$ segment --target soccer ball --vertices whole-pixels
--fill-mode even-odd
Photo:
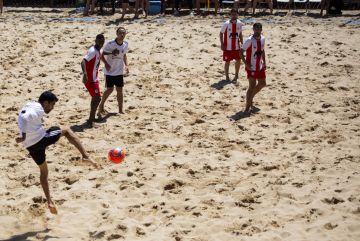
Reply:
[[[121,148],[113,148],[109,150],[108,155],[108,159],[114,163],[119,164],[117,163],[121,163],[124,159],[125,157],[125,153],[123,149]]]

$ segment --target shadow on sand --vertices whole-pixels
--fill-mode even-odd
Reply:
[[[70,127],[73,132],[83,132],[87,129],[91,129],[93,127],[89,126],[89,125],[87,121],[79,125],[74,125]],[[96,122],[94,123],[106,123],[107,119],[112,116],[116,116],[118,114],[116,113],[108,113],[104,117],[100,117],[94,121]]]
[[[247,118],[251,116],[251,114],[254,114],[260,111],[260,109],[254,106],[253,106],[250,112],[248,112],[240,111],[236,113],[229,117],[229,119],[234,120],[232,121],[237,121],[241,119]]]
[[[31,238],[35,237],[40,233],[47,233],[52,229],[45,229],[42,231],[27,232],[22,234],[16,235],[13,236],[8,239],[0,240],[1,241],[21,241],[32,240]],[[57,237],[52,236],[48,235],[45,235],[43,239],[40,240],[45,241],[54,238],[59,238]],[[30,239],[28,239],[29,237]]]
[[[215,83],[212,84],[211,87],[216,89],[219,90],[220,90],[225,86],[229,84],[232,84],[236,83],[230,80],[220,80],[219,82]]]

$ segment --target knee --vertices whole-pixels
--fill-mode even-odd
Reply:
[[[259,81],[258,85],[262,88],[266,86],[266,81]]]
[[[93,98],[93,102],[96,104],[100,103],[101,101],[101,97],[99,96],[97,96]]]
[[[71,131],[70,127],[66,126],[62,126],[61,129],[62,134],[66,136],[67,134],[68,136],[69,132],[71,132]]]

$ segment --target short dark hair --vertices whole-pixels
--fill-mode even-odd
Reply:
[[[96,34],[96,39],[105,39],[104,35],[102,34],[98,34],[97,36]]]
[[[236,8],[232,8],[230,11],[230,13],[237,13],[238,15],[238,10]]]
[[[255,24],[254,22],[253,28],[262,29],[262,24],[258,22],[256,22]]]
[[[40,96],[38,100],[38,101],[41,105],[44,101],[53,102],[55,101],[56,103],[58,100],[58,99],[55,94],[54,94],[50,91],[46,91],[44,92],[43,92]]]
[[[127,30],[123,27],[118,27],[116,31],[117,34],[120,30],[127,32],[125,31]]]

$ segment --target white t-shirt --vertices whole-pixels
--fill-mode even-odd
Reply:
[[[237,21],[233,23],[229,20],[227,20],[223,25],[220,32],[223,34],[223,38],[225,50],[229,51],[236,50],[240,50],[240,35],[242,31],[242,24],[239,19]]]
[[[104,55],[105,58],[108,63],[111,67],[109,71],[104,68],[104,71],[105,75],[116,76],[125,74],[124,73],[124,56],[128,51],[128,42],[126,41],[122,41],[124,42],[120,45],[114,40],[112,40],[107,43],[106,44],[103,49],[104,52],[110,53],[116,49],[120,52],[116,55],[108,54],[110,55]]]
[[[250,37],[245,40],[243,46],[242,44],[242,49],[246,51],[246,63],[250,64],[251,66],[251,71],[260,71],[264,68],[263,64],[263,60],[261,55],[264,50],[265,44],[265,38],[262,34],[260,39],[258,40],[253,37],[253,35],[250,36]]]
[[[30,101],[24,106],[19,113],[18,120],[18,126],[21,133],[26,133],[26,138],[23,144],[26,148],[31,146],[35,144],[41,140],[45,135],[47,131],[43,128],[42,119],[44,114],[44,110],[40,103],[34,101]]]

